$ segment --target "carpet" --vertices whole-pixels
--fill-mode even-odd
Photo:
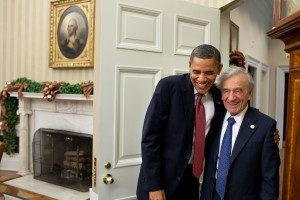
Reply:
[[[11,194],[5,192],[1,192],[4,194],[5,200],[26,200],[28,199],[24,198]]]

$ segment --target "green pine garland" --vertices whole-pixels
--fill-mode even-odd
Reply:
[[[62,93],[65,94],[83,94],[83,87],[79,84],[78,83],[73,85],[72,85],[69,83],[65,83],[62,87],[61,85]]]
[[[16,133],[15,126],[17,122],[18,118],[17,113],[18,105],[18,101],[16,97],[12,97],[8,96],[7,100],[4,101],[4,105],[6,109],[6,114],[8,117],[7,124],[9,133],[5,131],[7,130],[3,130],[3,140],[6,145],[5,150],[5,152],[9,155],[16,152],[17,148],[16,137]],[[4,116],[1,116],[2,120],[4,120]]]
[[[4,105],[6,109],[6,113],[8,117],[7,121],[8,125],[8,131],[7,133],[4,129],[3,132],[3,140],[6,145],[5,152],[9,155],[15,153],[17,149],[16,134],[15,126],[18,120],[17,112],[18,106],[18,100],[16,97],[12,97],[8,95],[8,99],[4,100]],[[10,84],[14,85],[17,83],[24,83],[24,82],[28,84],[28,87],[22,92],[38,93],[45,88],[45,85],[34,81],[32,81],[24,77],[23,78],[19,78],[11,82],[13,83]],[[62,90],[62,94],[83,94],[83,88],[79,83],[75,84],[65,83],[61,88]],[[2,120],[4,120],[4,116],[1,116]],[[93,90],[92,89],[91,95],[93,94]],[[86,83],[91,83],[90,81]]]
[[[15,85],[17,83],[24,83],[24,82],[28,84],[28,86],[23,92],[40,93],[40,91],[46,86],[44,85],[34,81],[32,81],[24,77],[23,78],[19,78],[11,82],[13,83],[10,84]]]

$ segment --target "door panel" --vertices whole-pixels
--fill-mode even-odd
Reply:
[[[185,55],[189,56],[194,48],[200,44],[207,43],[205,44],[210,44],[210,33],[211,29],[210,27],[211,23],[209,21],[201,20],[203,19],[192,18],[180,15],[176,15],[175,22],[175,54],[181,55]]]
[[[95,98],[94,107],[99,108],[99,112],[95,112],[94,133],[98,139],[94,142],[98,149],[97,155],[98,199],[103,200],[127,200],[135,199],[135,193],[141,161],[141,137],[144,117],[156,85],[161,78],[173,74],[180,74],[188,70],[189,56],[193,48],[202,43],[209,43],[219,48],[220,28],[220,11],[216,9],[198,6],[181,0],[154,0],[150,1],[144,0],[128,0],[124,1],[110,0],[96,1],[96,25],[101,27],[96,29],[95,35],[100,38],[95,40],[95,91],[100,91],[94,94]],[[106,174],[112,174],[115,183],[108,185],[103,183],[102,178]],[[104,166],[105,162],[112,162],[112,167],[108,170]]]
[[[114,143],[115,143],[114,147],[114,164],[115,168],[137,165],[141,164],[141,149],[140,142],[136,142],[141,140],[141,133],[143,121],[147,107],[146,106],[149,102],[156,85],[161,77],[160,73],[160,69],[123,66],[117,66],[117,74],[116,78],[117,84],[115,95],[117,99],[115,107],[116,107],[116,127]]]
[[[162,12],[160,11],[152,10],[125,4],[120,3],[118,4],[117,41],[117,47],[120,48],[142,50],[147,51],[162,52]]]

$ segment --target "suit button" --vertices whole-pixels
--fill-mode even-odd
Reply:
[[[177,177],[177,180],[180,181],[180,177]]]
[[[186,158],[188,161],[190,157],[188,156],[186,156]]]

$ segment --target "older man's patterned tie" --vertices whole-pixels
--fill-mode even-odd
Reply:
[[[225,190],[226,186],[228,172],[230,164],[231,159],[232,139],[232,127],[235,122],[234,118],[233,117],[229,117],[231,118],[228,118],[228,123],[222,143],[220,154],[218,167],[217,174],[216,186],[216,190],[221,199],[225,198],[224,197]]]
[[[194,177],[199,178],[203,170],[204,153],[205,145],[205,127],[206,123],[205,114],[205,109],[203,104],[201,100],[203,96],[203,94],[198,94],[198,96],[196,104],[195,115],[195,131],[194,150],[193,171]]]

